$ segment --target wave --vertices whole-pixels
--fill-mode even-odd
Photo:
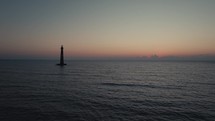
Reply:
[[[153,85],[149,85],[137,84],[125,83],[127,84],[123,83],[101,83],[101,85],[110,86],[117,86],[115,87],[119,86],[118,87],[122,86],[131,87],[141,87],[152,88],[167,89],[182,89],[183,87],[182,86],[178,87],[180,86],[177,87],[172,85],[161,86]]]

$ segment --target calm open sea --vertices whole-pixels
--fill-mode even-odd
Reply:
[[[88,121],[140,121],[144,120],[165,121],[215,121],[215,62],[160,62],[138,61],[67,61],[68,66],[62,67],[54,65],[59,61],[23,61],[0,61],[0,121]]]

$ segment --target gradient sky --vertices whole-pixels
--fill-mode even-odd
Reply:
[[[15,57],[58,57],[59,53],[60,45],[63,44],[65,48],[65,52],[66,56],[73,57],[124,57],[149,56],[155,54],[159,56],[183,56],[209,54],[215,55],[215,0],[0,0],[0,58]]]

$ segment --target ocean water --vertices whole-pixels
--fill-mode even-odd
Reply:
[[[6,61],[0,61],[0,121],[146,121],[215,121],[215,62],[161,62],[139,61],[67,61],[68,66],[62,67],[54,65],[59,61]]]

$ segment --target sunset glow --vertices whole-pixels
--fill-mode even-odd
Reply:
[[[7,58],[6,54],[12,56],[35,57],[59,57],[59,47],[63,44],[65,48],[65,56],[70,57],[135,57],[150,56],[155,54],[160,57],[167,56],[174,56],[211,55],[215,55],[215,13],[215,1],[211,0],[206,0],[202,1],[198,0],[182,0],[178,1],[166,0],[136,0],[132,1],[126,0],[96,0],[54,1],[50,0],[42,1],[31,1],[23,0],[19,1],[1,1],[1,11],[0,30],[1,34],[0,38],[1,42],[0,47],[0,58]]]

